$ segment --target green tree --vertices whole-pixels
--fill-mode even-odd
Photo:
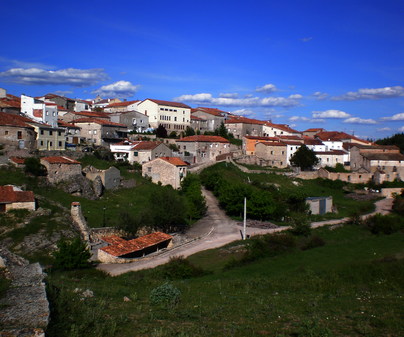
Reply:
[[[169,138],[177,138],[178,136],[176,131],[172,131],[171,133],[170,131]]]
[[[187,126],[185,132],[184,136],[185,134],[186,138],[187,136],[191,136],[195,135],[195,130],[189,126]]]
[[[64,270],[69,270],[76,269],[85,268],[89,266],[89,259],[91,255],[86,244],[78,237],[70,241],[66,241],[66,239],[61,239],[57,244],[58,250],[53,253],[55,259],[54,264],[54,268]]]
[[[160,138],[167,138],[167,132],[166,128],[162,125],[161,124],[157,127],[156,132],[156,136]]]
[[[300,167],[301,170],[305,170],[312,169],[312,167],[318,164],[319,160],[316,155],[314,151],[310,150],[306,145],[303,145],[299,147],[299,148],[292,156],[290,160],[291,165],[296,167]]]
[[[181,183],[181,190],[182,194],[186,197],[186,201],[188,205],[188,215],[190,219],[198,219],[202,218],[205,214],[207,209],[206,203],[201,191],[201,184],[199,176],[192,174],[188,174],[185,178]]]
[[[249,200],[247,200],[247,214],[249,218],[261,220],[266,220],[270,219],[272,214],[275,212],[277,206],[275,201],[271,193],[267,191],[257,190],[252,193]]]
[[[25,166],[25,173],[31,174],[35,176],[42,176],[46,175],[46,171],[47,173],[45,166],[40,163],[40,159],[35,157],[28,157],[30,158],[26,158],[24,162]]]
[[[229,137],[228,131],[225,126],[224,123],[225,122],[222,122],[219,127],[215,130],[215,134],[224,138],[228,139]]]

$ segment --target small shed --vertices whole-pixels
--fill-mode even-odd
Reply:
[[[34,193],[31,191],[23,191],[17,187],[10,185],[0,186],[0,212],[6,212],[12,209],[25,209],[34,211],[36,208]]]
[[[311,214],[315,215],[319,214],[320,215],[327,213],[332,212],[333,201],[332,196],[327,196],[329,197],[310,197],[306,198],[306,202],[309,206]]]
[[[127,240],[115,235],[104,237],[101,239],[109,245],[103,247],[98,250],[98,258],[100,262],[109,263],[119,262],[117,258],[126,259],[138,258],[171,246],[172,244],[172,236],[168,234],[160,232],[156,232],[131,240]]]
[[[80,162],[77,161],[65,156],[55,156],[51,157],[44,157],[40,159],[41,164],[45,166],[47,170],[47,178],[49,182],[53,183],[57,183],[61,181],[67,180],[76,175],[81,175],[82,168]]]

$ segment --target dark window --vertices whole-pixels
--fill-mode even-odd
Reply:
[[[53,135],[53,131],[49,131],[49,134],[50,136]]]
[[[18,139],[22,139],[22,132],[20,131],[17,132],[17,137]]]
[[[40,134],[43,135],[44,133],[44,131],[42,130],[40,130]]]
[[[62,141],[60,141],[58,143],[60,148],[61,146],[62,148]]]

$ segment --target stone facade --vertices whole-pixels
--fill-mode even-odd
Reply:
[[[287,149],[287,144],[280,142],[261,142],[256,144],[255,149],[256,147],[255,153],[257,157],[266,161],[271,166],[280,168],[284,168],[288,166]]]
[[[140,132],[144,132],[148,129],[149,125],[149,117],[139,112],[135,111],[126,111],[122,112],[110,113],[110,120],[113,122],[122,124],[126,125],[129,132],[133,131]]]
[[[11,185],[7,185],[5,186],[0,186],[0,212],[6,212],[15,209],[26,209],[32,211],[36,210],[36,204],[34,195],[32,191],[23,191],[19,188],[15,186]]]
[[[178,158],[174,157],[162,157],[153,160],[149,162],[142,165],[142,175],[146,177],[151,177],[153,183],[157,183],[161,182],[162,185],[171,185],[175,189],[181,188],[181,182],[185,177],[187,173],[187,164]]]
[[[99,170],[93,167],[86,167],[84,170],[87,179],[93,181],[98,177],[100,177],[103,185],[105,189],[113,189],[119,187],[121,179],[120,172],[116,167],[112,166],[106,170]]]
[[[57,183],[62,181],[67,180],[76,175],[81,175],[82,169],[80,162],[74,160],[70,158],[62,156],[63,157],[44,157],[40,159],[41,164],[45,166],[47,170],[47,178],[49,182],[53,183]]]
[[[0,143],[4,145],[6,150],[10,150],[25,149],[29,151],[32,151],[36,149],[36,133],[34,127],[27,123],[31,121],[27,118],[2,112],[0,112]]]

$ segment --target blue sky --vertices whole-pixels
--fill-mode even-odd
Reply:
[[[181,101],[192,106],[209,106],[259,119],[288,124],[299,130],[315,127],[348,132],[364,138],[382,138],[404,130],[404,0],[276,1],[113,1],[3,1],[0,27],[3,34],[0,56],[0,87],[6,88],[9,93],[37,96],[52,92],[75,98],[90,99],[98,93],[104,98],[118,97],[130,100],[150,98]]]

